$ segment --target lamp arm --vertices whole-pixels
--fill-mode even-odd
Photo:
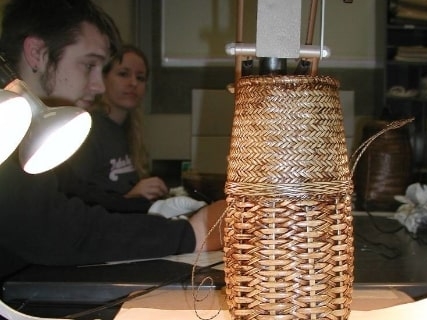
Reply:
[[[21,80],[16,73],[13,68],[4,57],[0,52],[0,88],[8,90],[13,92],[25,98],[29,102],[33,116],[33,117],[42,110],[41,106],[44,106],[43,102],[41,101],[39,97],[32,93],[24,81]]]

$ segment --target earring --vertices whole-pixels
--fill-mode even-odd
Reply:
[[[37,67],[33,67],[32,70],[33,73],[36,73],[38,71]]]

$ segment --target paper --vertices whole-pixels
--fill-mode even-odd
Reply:
[[[367,311],[361,311],[353,310],[350,315],[349,320],[368,320],[372,319],[379,320],[418,320],[425,319],[425,310],[427,310],[427,298],[419,301],[391,307],[377,310]],[[131,309],[122,309],[115,318],[115,320],[127,320],[146,319],[167,320],[171,319],[178,320],[200,320],[194,310],[166,310],[143,308],[133,308]],[[222,310],[213,318],[212,317],[219,311],[211,310],[198,310],[199,316],[203,319],[211,318],[216,320],[231,320],[231,317],[228,311]]]
[[[422,300],[418,301],[391,307],[382,309],[367,311],[353,311],[351,312],[349,320],[365,320],[369,319],[382,320],[418,320],[425,319],[425,311],[427,307],[427,298]]]
[[[206,319],[227,320],[231,320],[231,316],[227,310],[221,310],[218,315],[218,311],[210,310],[199,310],[198,313],[200,317],[199,319],[193,310],[170,310],[148,309],[122,309],[116,317],[115,320],[125,320],[148,319],[153,319],[160,320],[164,319],[171,320],[169,319],[178,320],[195,320]]]
[[[179,262],[187,263],[192,265],[197,264],[197,266],[203,267],[215,264],[215,263],[223,261],[223,251],[212,251],[210,252],[201,252],[200,254],[196,253],[183,254],[179,255],[174,255],[163,258],[163,259],[172,261]],[[221,264],[216,267],[222,270],[223,268],[223,264]]]

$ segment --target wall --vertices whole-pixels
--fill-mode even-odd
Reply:
[[[345,4],[346,14],[340,16],[340,12],[334,12],[327,22],[330,36],[327,44],[331,46],[332,52],[338,52],[333,64],[325,60],[321,63],[319,73],[331,75],[340,81],[342,90],[355,90],[355,110],[357,115],[370,115],[379,108],[382,102],[382,67],[380,57],[384,49],[383,31],[381,19],[382,12],[386,1],[359,0],[351,4]],[[195,88],[216,89],[224,89],[228,83],[234,82],[234,70],[232,66],[201,67],[181,64],[169,65],[164,63],[165,53],[162,47],[162,1],[153,1],[150,8],[152,15],[152,35],[151,42],[142,44],[143,47],[148,47],[152,49],[153,77],[151,81],[151,104],[147,106],[147,111],[153,113],[191,113],[191,90]],[[180,21],[191,21],[191,17],[184,17],[178,14],[174,17],[179,21],[172,24],[176,30],[182,30],[181,37],[185,38],[187,31],[179,28]],[[339,48],[333,40],[336,33],[341,40]],[[353,50],[345,51],[356,46],[361,47],[353,56]],[[340,3],[343,1],[335,0],[325,2]],[[167,4],[179,0],[165,0]],[[340,25],[334,25],[335,18],[339,21]],[[333,7],[337,10],[343,7],[339,7]],[[207,3],[211,1],[201,0]],[[304,4],[309,2],[304,0]]]
[[[147,53],[152,70],[148,93],[144,105],[147,113],[160,116],[170,115],[169,120],[178,122],[191,113],[192,89],[205,89],[224,90],[225,86],[234,81],[234,68],[231,57],[227,57],[231,63],[222,63],[212,66],[203,66],[203,56],[207,54],[208,61],[212,60],[210,49],[216,55],[223,50],[223,42],[234,41],[234,33],[231,14],[219,15],[210,10],[216,5],[229,11],[234,9],[226,4],[236,2],[229,0],[125,0],[118,5],[115,0],[96,0],[111,14],[118,24],[125,38],[135,42]],[[339,0],[326,1],[325,44],[331,48],[332,58],[321,61],[319,74],[329,75],[339,80],[341,84],[340,90],[354,91],[354,111],[356,116],[355,143],[365,119],[381,113],[383,98],[383,76],[382,57],[385,45],[384,32],[386,1],[356,0],[350,4],[346,4]],[[163,141],[155,139],[164,135],[151,134],[150,145],[153,149]],[[206,45],[204,42],[209,34],[215,41],[206,54]],[[196,51],[196,57],[187,57],[190,51]],[[308,0],[303,0],[303,6],[307,9]],[[214,17],[222,17],[216,25]],[[305,38],[305,31],[303,26],[301,38]],[[190,27],[194,21],[196,25],[194,30]],[[164,128],[157,128],[159,132],[168,129]],[[194,7],[199,8],[196,16]],[[183,145],[188,148],[187,140]],[[220,33],[215,35],[213,29]],[[244,1],[249,4],[252,0]]]
[[[209,65],[209,63],[219,63],[228,61],[229,65],[234,62],[233,58],[226,55],[224,45],[235,40],[236,20],[236,1],[224,0],[167,0],[162,2],[162,61],[163,65],[172,66]],[[376,61],[376,45],[375,20],[376,4],[373,0],[357,0],[350,4],[337,0],[332,1],[325,1],[324,30],[324,44],[330,48],[332,53],[331,57],[321,63],[329,67],[375,67]],[[243,42],[250,43],[255,43],[256,39],[257,11],[257,0],[244,0],[243,30]],[[304,43],[306,38],[310,1],[302,0],[301,25],[295,29],[300,30],[300,43]],[[321,1],[318,1],[316,24],[313,43],[320,45],[321,23]],[[274,11],[268,14],[272,20],[276,18]],[[271,34],[282,31],[272,30]],[[293,2],[294,0],[279,0]]]
[[[200,67],[200,59],[223,52],[223,44],[234,41],[233,12],[235,8],[225,3],[236,3],[229,0],[124,0],[119,3],[113,0],[95,0],[110,13],[118,25],[125,40],[140,45],[147,53],[153,71],[145,107],[148,113],[182,113],[187,114],[191,112],[191,90],[195,88],[214,89],[221,89],[234,80],[233,57],[228,57],[230,63],[212,67]],[[386,1],[358,0],[350,4],[338,0],[326,1],[325,30],[325,45],[331,48],[332,57],[321,62],[318,74],[328,74],[338,79],[341,83],[341,90],[355,90],[355,111],[357,115],[368,115],[377,114],[382,105],[382,58],[384,51],[384,26]],[[254,25],[247,21],[254,20],[254,13],[245,13],[245,41],[254,40]],[[303,41],[305,34],[305,24],[309,1],[303,0],[303,11],[301,35]],[[212,28],[219,33],[214,38],[220,38],[211,45],[206,46],[206,34],[213,33]],[[246,0],[245,11],[256,10],[255,0]],[[225,14],[211,13],[219,9],[227,11],[226,18],[220,18],[217,23],[215,18]],[[187,57],[192,51],[196,52],[194,57]],[[320,24],[320,14],[317,15],[317,24]],[[198,14],[194,15],[194,7],[198,8]],[[315,42],[320,40],[316,32]],[[195,27],[190,28],[194,21]],[[291,60],[289,68],[293,67]]]
[[[136,20],[134,17],[135,13],[134,6],[137,1],[131,0],[94,0],[94,2],[101,6],[108,14],[112,16],[120,31],[123,39],[126,42],[134,42],[136,38]]]

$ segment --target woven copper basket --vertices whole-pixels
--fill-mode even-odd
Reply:
[[[227,200],[224,237],[226,294],[232,319],[348,319],[352,297],[353,269],[353,234],[351,208],[352,181],[349,166],[338,89],[339,83],[330,77],[316,76],[253,76],[241,78],[237,85],[234,117],[225,191]]]

